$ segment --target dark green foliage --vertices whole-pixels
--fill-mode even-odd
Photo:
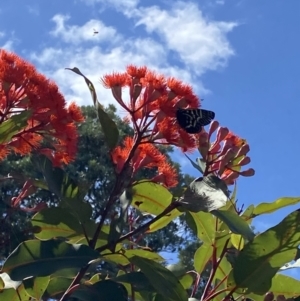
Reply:
[[[105,142],[103,133],[97,118],[96,110],[91,106],[81,107],[86,120],[79,125],[79,136],[78,154],[76,160],[71,164],[66,167],[66,172],[76,181],[80,183],[89,183],[89,190],[86,198],[92,205],[94,218],[98,218],[102,208],[110,194],[114,184],[115,178],[114,169],[109,154],[109,150]],[[17,209],[11,208],[10,203],[12,197],[17,195],[27,178],[42,178],[42,174],[35,168],[28,156],[24,158],[11,154],[8,158],[0,163],[0,178],[5,178],[8,174],[22,178],[16,178],[0,182],[0,210],[2,217],[0,224],[0,258],[5,258],[9,252],[15,248],[20,242],[31,237],[32,235],[29,223],[30,214]],[[178,231],[178,224],[171,222],[169,226],[144,238],[140,242],[141,245],[147,245],[155,251],[159,251],[164,250],[175,251],[184,240],[175,233]],[[39,190],[33,195],[28,197],[23,203],[26,207],[30,207],[42,202],[47,202],[48,206],[55,206],[58,201],[57,196],[45,190]],[[133,130],[128,124],[123,122],[121,118],[116,115],[116,110],[114,106],[110,105],[106,111],[113,119],[116,123],[120,134],[120,144],[125,136],[133,135]],[[177,187],[173,189],[173,192],[180,191],[182,186],[191,181],[190,177],[181,173],[179,165],[171,161],[169,154],[173,152],[171,147],[160,147],[178,171],[179,175],[179,183]],[[138,174],[139,178],[150,178],[155,175],[155,170],[148,169]]]

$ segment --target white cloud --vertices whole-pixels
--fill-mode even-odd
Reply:
[[[0,48],[3,49],[7,50],[8,51],[13,51],[14,49],[14,42],[13,40],[9,40],[4,43],[5,44],[0,45]]]
[[[69,16],[63,15],[58,14],[53,17],[52,20],[55,24],[55,28],[49,33],[53,36],[61,39],[67,43],[79,44],[85,41],[90,41],[99,43],[101,41],[105,41],[109,40],[110,41],[116,43],[120,40],[120,36],[116,33],[118,32],[113,27],[105,26],[101,21],[92,19],[90,20],[82,26],[74,25],[68,25],[64,24],[71,18]],[[94,30],[98,32],[97,34],[94,34]]]
[[[28,12],[32,15],[39,16],[40,14],[39,8],[37,6],[33,6],[29,5],[27,7]]]
[[[148,33],[157,33],[170,51],[174,51],[178,56],[182,63],[186,64],[190,69],[198,75],[202,74],[208,70],[216,70],[217,68],[226,66],[228,59],[234,55],[234,51],[227,39],[227,34],[238,24],[234,22],[227,22],[213,21],[204,17],[201,11],[195,3],[178,2],[173,4],[171,10],[161,10],[158,6],[136,9],[129,15],[137,20],[136,25],[144,25]]]
[[[54,43],[60,46],[45,48],[40,52],[31,53],[30,58],[38,64],[39,69],[57,82],[67,99],[75,99],[80,105],[92,103],[88,90],[82,78],[64,69],[66,67],[77,67],[95,84],[100,101],[105,105],[115,102],[109,90],[104,89],[99,83],[100,76],[116,71],[123,71],[128,64],[144,65],[168,76],[173,76],[194,86],[196,93],[202,97],[210,91],[204,87],[198,76],[209,70],[214,70],[221,66],[225,66],[227,61],[234,53],[227,39],[227,33],[233,29],[236,24],[231,22],[219,22],[206,19],[199,8],[193,3],[176,2],[170,10],[163,10],[156,6],[146,7],[137,7],[129,11],[123,11],[125,17],[129,18],[127,23],[134,22],[142,30],[146,30],[143,35],[139,33],[139,37],[130,32],[121,34],[117,27],[107,26],[101,21],[92,19],[81,26],[77,25],[70,25],[71,18],[64,15],[55,15],[52,19],[56,25],[50,34],[58,40]],[[137,1],[121,1],[128,7],[136,5]],[[93,29],[98,30],[98,34],[93,37]],[[108,3],[118,5],[115,0]],[[155,34],[159,34],[159,40]]]
[[[128,10],[132,9],[138,5],[139,1],[140,0],[80,0],[83,2],[87,4],[88,5],[95,5],[99,3],[106,6],[111,6],[117,9],[118,10]]]

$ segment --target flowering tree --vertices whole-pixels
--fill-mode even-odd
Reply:
[[[296,257],[300,238],[299,211],[292,212],[277,225],[258,235],[252,232],[250,224],[256,216],[274,211],[281,207],[299,202],[300,198],[281,198],[272,203],[263,203],[255,207],[251,205],[245,210],[236,207],[236,182],[239,176],[254,176],[254,169],[241,169],[251,161],[247,155],[250,149],[246,141],[213,121],[207,131],[203,128],[197,133],[190,134],[177,121],[177,110],[198,109],[201,103],[191,87],[174,78],[167,78],[144,67],[128,66],[126,72],[107,75],[102,78],[103,86],[111,90],[113,97],[128,114],[125,119],[132,124],[134,136],[125,138],[118,147],[118,128],[106,113],[98,101],[94,86],[77,68],[69,69],[83,77],[89,87],[115,170],[115,184],[97,219],[92,219],[92,208],[85,198],[88,189],[86,183],[75,183],[61,168],[75,157],[77,136],[75,122],[83,122],[81,111],[73,104],[66,108],[65,102],[56,85],[36,72],[33,66],[10,53],[1,50],[0,56],[1,80],[0,125],[0,148],[2,159],[11,151],[26,155],[30,153],[35,164],[43,175],[43,179],[27,179],[19,196],[12,198],[11,206],[16,207],[37,189],[46,189],[57,195],[60,201],[57,207],[38,206],[31,220],[36,239],[23,241],[4,262],[0,276],[1,300],[44,300],[50,299],[69,300],[158,300],[194,301],[198,286],[204,285],[201,300],[226,300],[245,297],[260,301],[274,298],[273,294],[264,295],[269,291],[291,297],[300,296],[299,281],[277,273]],[[176,269],[164,266],[164,258],[139,243],[143,237],[164,227],[180,216],[184,218],[203,243],[194,256],[194,270]],[[157,145],[169,145],[179,148],[184,153],[198,151],[200,157],[192,164],[199,172],[199,176],[178,195],[172,195],[169,189],[177,184],[176,170],[167,162]],[[154,177],[138,180],[137,173],[144,169],[150,169],[156,172]],[[211,269],[209,278],[203,285],[201,275],[209,263]],[[103,267],[103,263],[112,264],[118,273],[109,274]],[[124,95],[125,90],[129,91],[127,101]],[[190,297],[186,290],[193,287]],[[149,219],[140,224],[146,214]],[[227,188],[234,185],[232,192]]]

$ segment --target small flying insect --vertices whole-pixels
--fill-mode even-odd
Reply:
[[[207,125],[214,119],[215,115],[216,114],[212,111],[201,109],[178,109],[176,113],[177,120],[180,127],[184,129],[187,133],[192,134],[198,133],[202,131],[202,127]]]
[[[97,30],[93,29],[93,36],[94,36],[99,33]]]

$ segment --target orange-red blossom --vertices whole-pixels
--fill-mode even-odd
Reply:
[[[75,158],[77,147],[77,130],[75,122],[83,121],[83,117],[79,108],[73,102],[66,108],[66,102],[55,83],[36,71],[35,67],[15,54],[0,49],[0,136],[2,139],[0,143],[0,160],[5,158],[12,151],[21,155],[25,155],[33,151],[37,151],[44,154],[50,158],[55,165],[67,164]],[[1,132],[1,124],[24,111],[29,111],[29,115],[26,127],[21,127],[19,131],[13,134],[12,139],[3,139],[3,132]],[[41,148],[42,141],[45,141],[49,147]]]
[[[175,169],[166,161],[166,157],[160,152],[154,144],[174,145],[181,148],[184,152],[194,150],[197,145],[196,136],[186,133],[178,124],[176,118],[176,110],[179,108],[198,108],[200,105],[200,100],[194,93],[191,87],[172,77],[167,78],[163,75],[154,72],[145,67],[138,67],[131,65],[126,68],[126,72],[122,73],[114,73],[103,77],[102,82],[106,88],[110,88],[114,97],[117,101],[128,113],[126,119],[131,121],[135,131],[135,135],[133,139],[129,138],[125,139],[123,147],[117,147],[112,153],[112,157],[113,161],[116,165],[116,171],[120,173],[126,161],[133,167],[134,174],[139,169],[145,167],[150,168],[154,167],[158,169],[158,174],[153,181],[161,182],[169,187],[177,185],[177,177]],[[123,88],[129,88],[129,99],[126,101],[123,94]]]
[[[184,152],[193,151],[197,146],[207,164],[204,174],[213,173],[219,176],[228,184],[233,184],[238,175],[249,176],[254,175],[254,169],[240,171],[241,166],[248,164],[251,160],[246,155],[249,150],[249,146],[244,140],[233,134],[226,128],[219,127],[218,122],[214,121],[211,125],[209,133],[203,130],[198,134],[189,134],[180,127],[176,119],[176,112],[178,108],[199,108],[200,100],[193,92],[191,87],[172,77],[167,78],[150,70],[146,67],[137,67],[130,64],[124,73],[114,73],[103,77],[102,82],[106,88],[110,88],[115,99],[128,113],[126,119],[131,121],[135,131],[134,137],[125,139],[123,147],[118,147],[112,151],[112,158],[118,173],[122,172],[125,162],[131,164],[134,173],[139,169],[145,167],[157,167],[159,175],[155,180],[169,186],[175,186],[177,182],[175,170],[166,161],[166,159],[153,144],[161,144],[179,146]],[[129,99],[124,101],[123,88],[129,88]],[[217,130],[216,142],[210,143],[211,136]]]
[[[234,134],[224,127],[220,127],[218,121],[213,121],[210,126],[209,132],[203,131],[198,134],[199,138],[199,150],[206,163],[206,174],[210,173],[214,173],[216,174],[229,185],[234,184],[234,181],[240,176],[253,176],[255,171],[251,168],[241,171],[242,166],[249,164],[251,160],[247,155],[250,149],[249,144],[243,139]],[[210,142],[213,132],[216,132],[216,137],[214,142]]]

